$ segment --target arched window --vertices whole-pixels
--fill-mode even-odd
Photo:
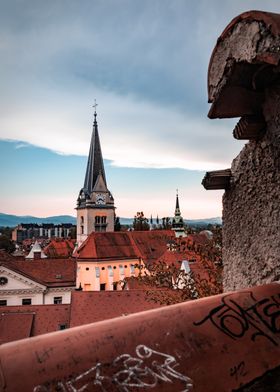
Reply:
[[[95,224],[100,224],[100,216],[96,216],[95,219]]]
[[[80,224],[83,225],[84,223],[84,218],[82,215],[80,219]]]

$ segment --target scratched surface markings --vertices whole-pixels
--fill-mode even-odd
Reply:
[[[280,318],[280,294],[275,295],[257,300],[253,296],[252,292],[243,292],[244,298],[243,304],[251,302],[249,306],[242,306],[234,299],[235,295],[233,294],[225,295],[222,299],[221,304],[211,310],[206,317],[199,321],[192,323],[196,326],[200,326],[207,322],[209,322],[226,335],[235,340],[241,338],[247,334],[250,336],[251,340],[255,342],[257,338],[264,338],[271,342],[275,346],[279,346]]]
[[[62,392],[85,392],[90,391],[111,392],[114,390],[122,392],[131,392],[138,389],[145,390],[154,388],[165,383],[170,384],[174,384],[174,391],[187,392],[191,391],[193,386],[192,380],[175,369],[179,365],[173,356],[152,349],[144,345],[138,345],[135,351],[136,355],[132,356],[129,354],[123,354],[115,358],[111,367],[106,364],[98,363],[84,372],[69,380],[65,381],[61,380],[49,386],[45,385],[39,385],[34,388],[32,392],[49,392],[54,390]],[[176,386],[180,383],[180,387]]]

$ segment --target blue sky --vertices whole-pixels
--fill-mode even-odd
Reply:
[[[199,0],[110,0],[0,1],[0,175],[1,187],[0,198],[1,212],[42,216],[61,214],[74,214],[75,201],[83,183],[92,126],[93,111],[91,106],[96,98],[98,103],[98,122],[108,184],[114,196],[118,216],[132,216],[140,209],[147,215],[171,216],[174,212],[176,187],[179,191],[182,213],[185,218],[201,218],[221,215],[221,191],[206,192],[200,184],[205,171],[228,167],[244,144],[233,139],[232,132],[235,120],[208,120],[207,115],[207,69],[211,52],[219,35],[232,18],[242,12],[253,8],[280,13],[280,4],[274,0],[261,1]]]

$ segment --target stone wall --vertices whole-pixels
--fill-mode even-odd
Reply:
[[[263,112],[267,125],[267,132],[261,140],[248,142],[232,164],[232,183],[230,189],[225,192],[223,199],[223,250],[224,272],[224,290],[228,291],[264,283],[280,280],[280,86],[275,86],[265,90],[265,100]]]

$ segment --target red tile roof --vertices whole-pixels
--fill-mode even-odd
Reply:
[[[79,258],[105,259],[110,258],[120,259],[125,258],[137,258],[141,256],[131,237],[130,232],[106,232],[102,233],[94,232],[89,235],[89,236],[85,241],[80,247],[77,252],[77,257]]]
[[[71,315],[70,326],[72,327],[118,317],[151,309],[157,308],[162,305],[149,299],[153,296],[153,290],[151,290],[148,295],[146,290],[125,290],[123,291],[94,291],[90,292],[76,291],[72,291],[71,306]]]
[[[59,325],[65,325],[69,327],[70,321],[70,305],[62,305],[46,305],[10,306],[0,307],[0,342],[5,343],[12,341],[17,340],[31,336],[35,336],[50,332],[56,331],[60,329]]]
[[[19,314],[6,312],[0,312],[0,344],[6,343],[17,340],[29,337],[31,336],[31,331],[34,314],[32,313],[23,313]]]
[[[58,239],[53,239],[43,250],[46,255],[51,258],[64,258],[71,257],[74,249],[75,244],[75,240],[64,239],[56,238]]]
[[[109,232],[101,233],[93,232],[90,235],[80,247],[74,255],[79,259],[112,259],[135,258],[141,257],[145,262],[152,262],[165,252],[167,245],[170,241],[174,240],[175,236],[173,230],[156,230],[154,231],[142,231],[120,232]]]
[[[151,231],[134,231],[130,232],[130,234],[141,254],[141,256],[146,263],[150,263],[154,261],[160,257],[166,250],[169,243],[175,240],[175,235],[174,231],[170,230],[155,230]]]
[[[42,259],[38,260],[14,260],[4,261],[0,262],[3,265],[25,276],[47,286],[48,287],[75,286],[76,274],[76,261],[73,259]]]

